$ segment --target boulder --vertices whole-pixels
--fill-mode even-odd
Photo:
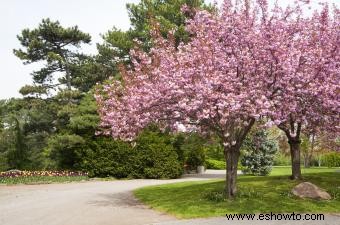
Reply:
[[[315,185],[309,182],[304,182],[297,185],[292,189],[292,193],[297,196],[301,198],[307,198],[319,200],[330,200],[331,198],[331,196],[325,191],[321,189]]]

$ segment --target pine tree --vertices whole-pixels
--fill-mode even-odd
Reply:
[[[241,162],[244,167],[243,172],[263,176],[267,175],[271,172],[273,163],[274,155],[278,149],[276,142],[268,138],[268,133],[263,130],[258,130],[252,135],[246,139],[243,145],[244,156]]]

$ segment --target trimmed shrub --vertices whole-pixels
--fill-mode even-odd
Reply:
[[[216,160],[212,159],[207,159],[206,161],[206,165],[207,169],[211,169],[224,170],[226,169],[226,165],[225,161]]]
[[[134,164],[136,155],[136,151],[127,143],[120,141],[116,141],[109,137],[99,137],[92,141],[91,141],[88,149],[84,149],[82,153],[82,159],[81,166],[83,170],[88,171],[90,177],[106,177],[110,176],[118,178],[124,178],[129,176],[132,172],[134,168]]]
[[[152,131],[146,130],[137,138],[136,142],[136,146],[137,156],[135,162],[139,167],[134,170],[132,174],[133,177],[142,178],[156,178],[154,179],[163,178],[176,178],[182,175],[183,171],[183,167],[178,159],[178,156],[172,144],[172,141],[170,135],[164,134],[159,131],[151,130]]]
[[[157,130],[150,129],[141,133],[133,145],[122,141],[114,140],[110,137],[98,137],[93,141],[89,142],[89,148],[83,150],[82,155],[83,155],[81,164],[83,169],[89,172],[89,176],[94,177],[105,177],[112,176],[118,178],[150,178],[157,179],[176,178],[182,175],[183,171],[182,165],[178,159],[177,153],[172,144],[172,140],[170,135],[164,134]]]

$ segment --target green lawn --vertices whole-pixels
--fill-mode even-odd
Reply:
[[[271,176],[264,177],[246,176],[239,176],[238,181],[238,197],[234,200],[225,200],[223,196],[224,180],[216,180],[193,182],[186,182],[148,187],[135,190],[135,196],[146,204],[156,209],[176,216],[180,218],[191,218],[202,217],[223,216],[227,213],[250,213],[285,212],[289,213],[294,212],[309,212],[340,213],[340,173],[334,171],[337,169],[321,168],[317,168],[303,169],[304,180],[309,181],[325,189],[331,194],[333,199],[329,201],[320,201],[303,199],[299,199],[290,193],[291,189],[300,181],[292,181],[288,179],[290,172],[290,167],[274,168]]]
[[[322,167],[304,168],[302,166],[301,171],[302,169],[302,174],[320,173],[331,172],[333,172],[337,169],[332,168]],[[277,166],[279,167],[274,167],[271,173],[269,174],[272,176],[277,176],[281,175],[290,176],[291,174],[291,167],[289,166]],[[340,169],[339,167],[338,171]],[[340,174],[338,174],[339,175],[340,177]]]
[[[33,176],[31,177],[20,177],[4,178],[0,178],[0,184],[12,185],[21,184],[39,184],[58,183],[73,182],[77,182],[90,179],[86,176]]]

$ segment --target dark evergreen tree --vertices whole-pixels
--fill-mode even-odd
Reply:
[[[64,84],[70,90],[72,86],[72,71],[79,61],[84,60],[87,56],[77,51],[83,43],[87,44],[90,43],[91,39],[90,35],[79,30],[77,26],[66,28],[62,27],[58,21],[54,22],[49,19],[43,19],[37,28],[32,30],[28,29],[24,29],[21,34],[17,36],[23,49],[14,49],[14,54],[24,62],[24,64],[28,64],[36,62],[44,62],[45,66],[39,70],[32,73],[34,83],[47,89],[54,88],[59,85]],[[22,93],[28,93],[38,91],[42,91],[45,89],[35,89],[32,87],[29,91],[27,86],[24,91],[22,88]],[[64,74],[59,78],[57,83],[54,82],[56,72]]]

